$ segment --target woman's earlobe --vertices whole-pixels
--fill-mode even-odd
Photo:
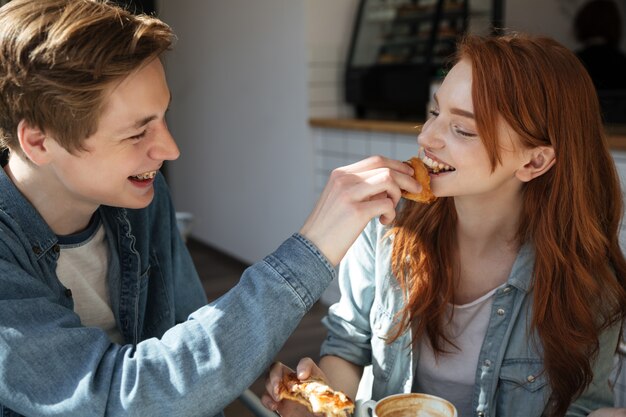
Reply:
[[[30,161],[39,166],[47,164],[50,159],[50,154],[46,142],[48,139],[45,133],[40,128],[31,126],[27,121],[23,120],[18,124],[17,134],[19,143],[23,153],[25,154]]]
[[[554,148],[550,146],[543,146],[532,149],[530,156],[530,160],[521,168],[516,171],[517,178],[524,182],[528,182],[540,176],[549,171],[556,162],[556,158]]]

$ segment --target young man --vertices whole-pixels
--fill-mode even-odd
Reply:
[[[0,172],[0,416],[51,416],[132,415],[169,416],[214,415],[239,395],[265,369],[294,328],[334,276],[334,268],[371,217],[380,216],[383,223],[393,220],[401,189],[419,193],[421,187],[411,178],[412,170],[400,162],[375,157],[335,171],[314,210],[301,229],[264,260],[250,267],[230,293],[208,305],[192,261],[179,235],[168,191],[159,171],[163,161],[177,159],[179,152],[164,120],[170,97],[159,56],[172,45],[171,28],[155,18],[134,16],[101,0],[13,0],[0,10],[0,146],[10,153]]]

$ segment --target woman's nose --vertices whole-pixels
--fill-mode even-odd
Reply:
[[[418,144],[424,148],[437,149],[443,147],[445,143],[443,135],[443,123],[438,123],[438,119],[429,119],[424,125],[417,139]]]

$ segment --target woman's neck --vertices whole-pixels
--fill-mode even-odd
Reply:
[[[520,191],[507,195],[501,195],[494,199],[478,197],[455,197],[455,205],[457,216],[457,234],[458,244],[471,248],[478,254],[490,250],[490,248],[513,245],[517,250],[517,236],[523,201]]]
[[[518,227],[522,203],[521,196],[517,199],[504,199],[500,198],[495,201],[480,201],[458,198],[454,200],[457,212],[457,244],[454,262],[457,280],[455,288],[455,303],[462,304],[475,300],[492,289],[506,282],[519,249],[519,243],[517,239]]]

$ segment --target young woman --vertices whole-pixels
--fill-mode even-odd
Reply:
[[[425,392],[441,396],[456,404],[460,417],[475,416],[509,417],[586,416],[593,410],[613,404],[608,381],[626,307],[626,264],[617,240],[623,206],[619,181],[605,138],[597,97],[591,80],[574,54],[551,39],[517,35],[490,38],[469,36],[460,43],[456,61],[436,95],[435,105],[418,138],[420,155],[426,164],[441,168],[430,177],[436,201],[429,205],[407,202],[391,228],[372,221],[344,259],[340,273],[341,300],[331,307],[325,321],[330,333],[324,343],[319,369],[309,359],[299,363],[299,377],[316,374],[354,398],[364,366],[373,365],[372,399],[400,392]],[[286,366],[278,364],[270,371],[264,403],[284,416],[305,414],[290,402],[277,403],[276,386]]]

